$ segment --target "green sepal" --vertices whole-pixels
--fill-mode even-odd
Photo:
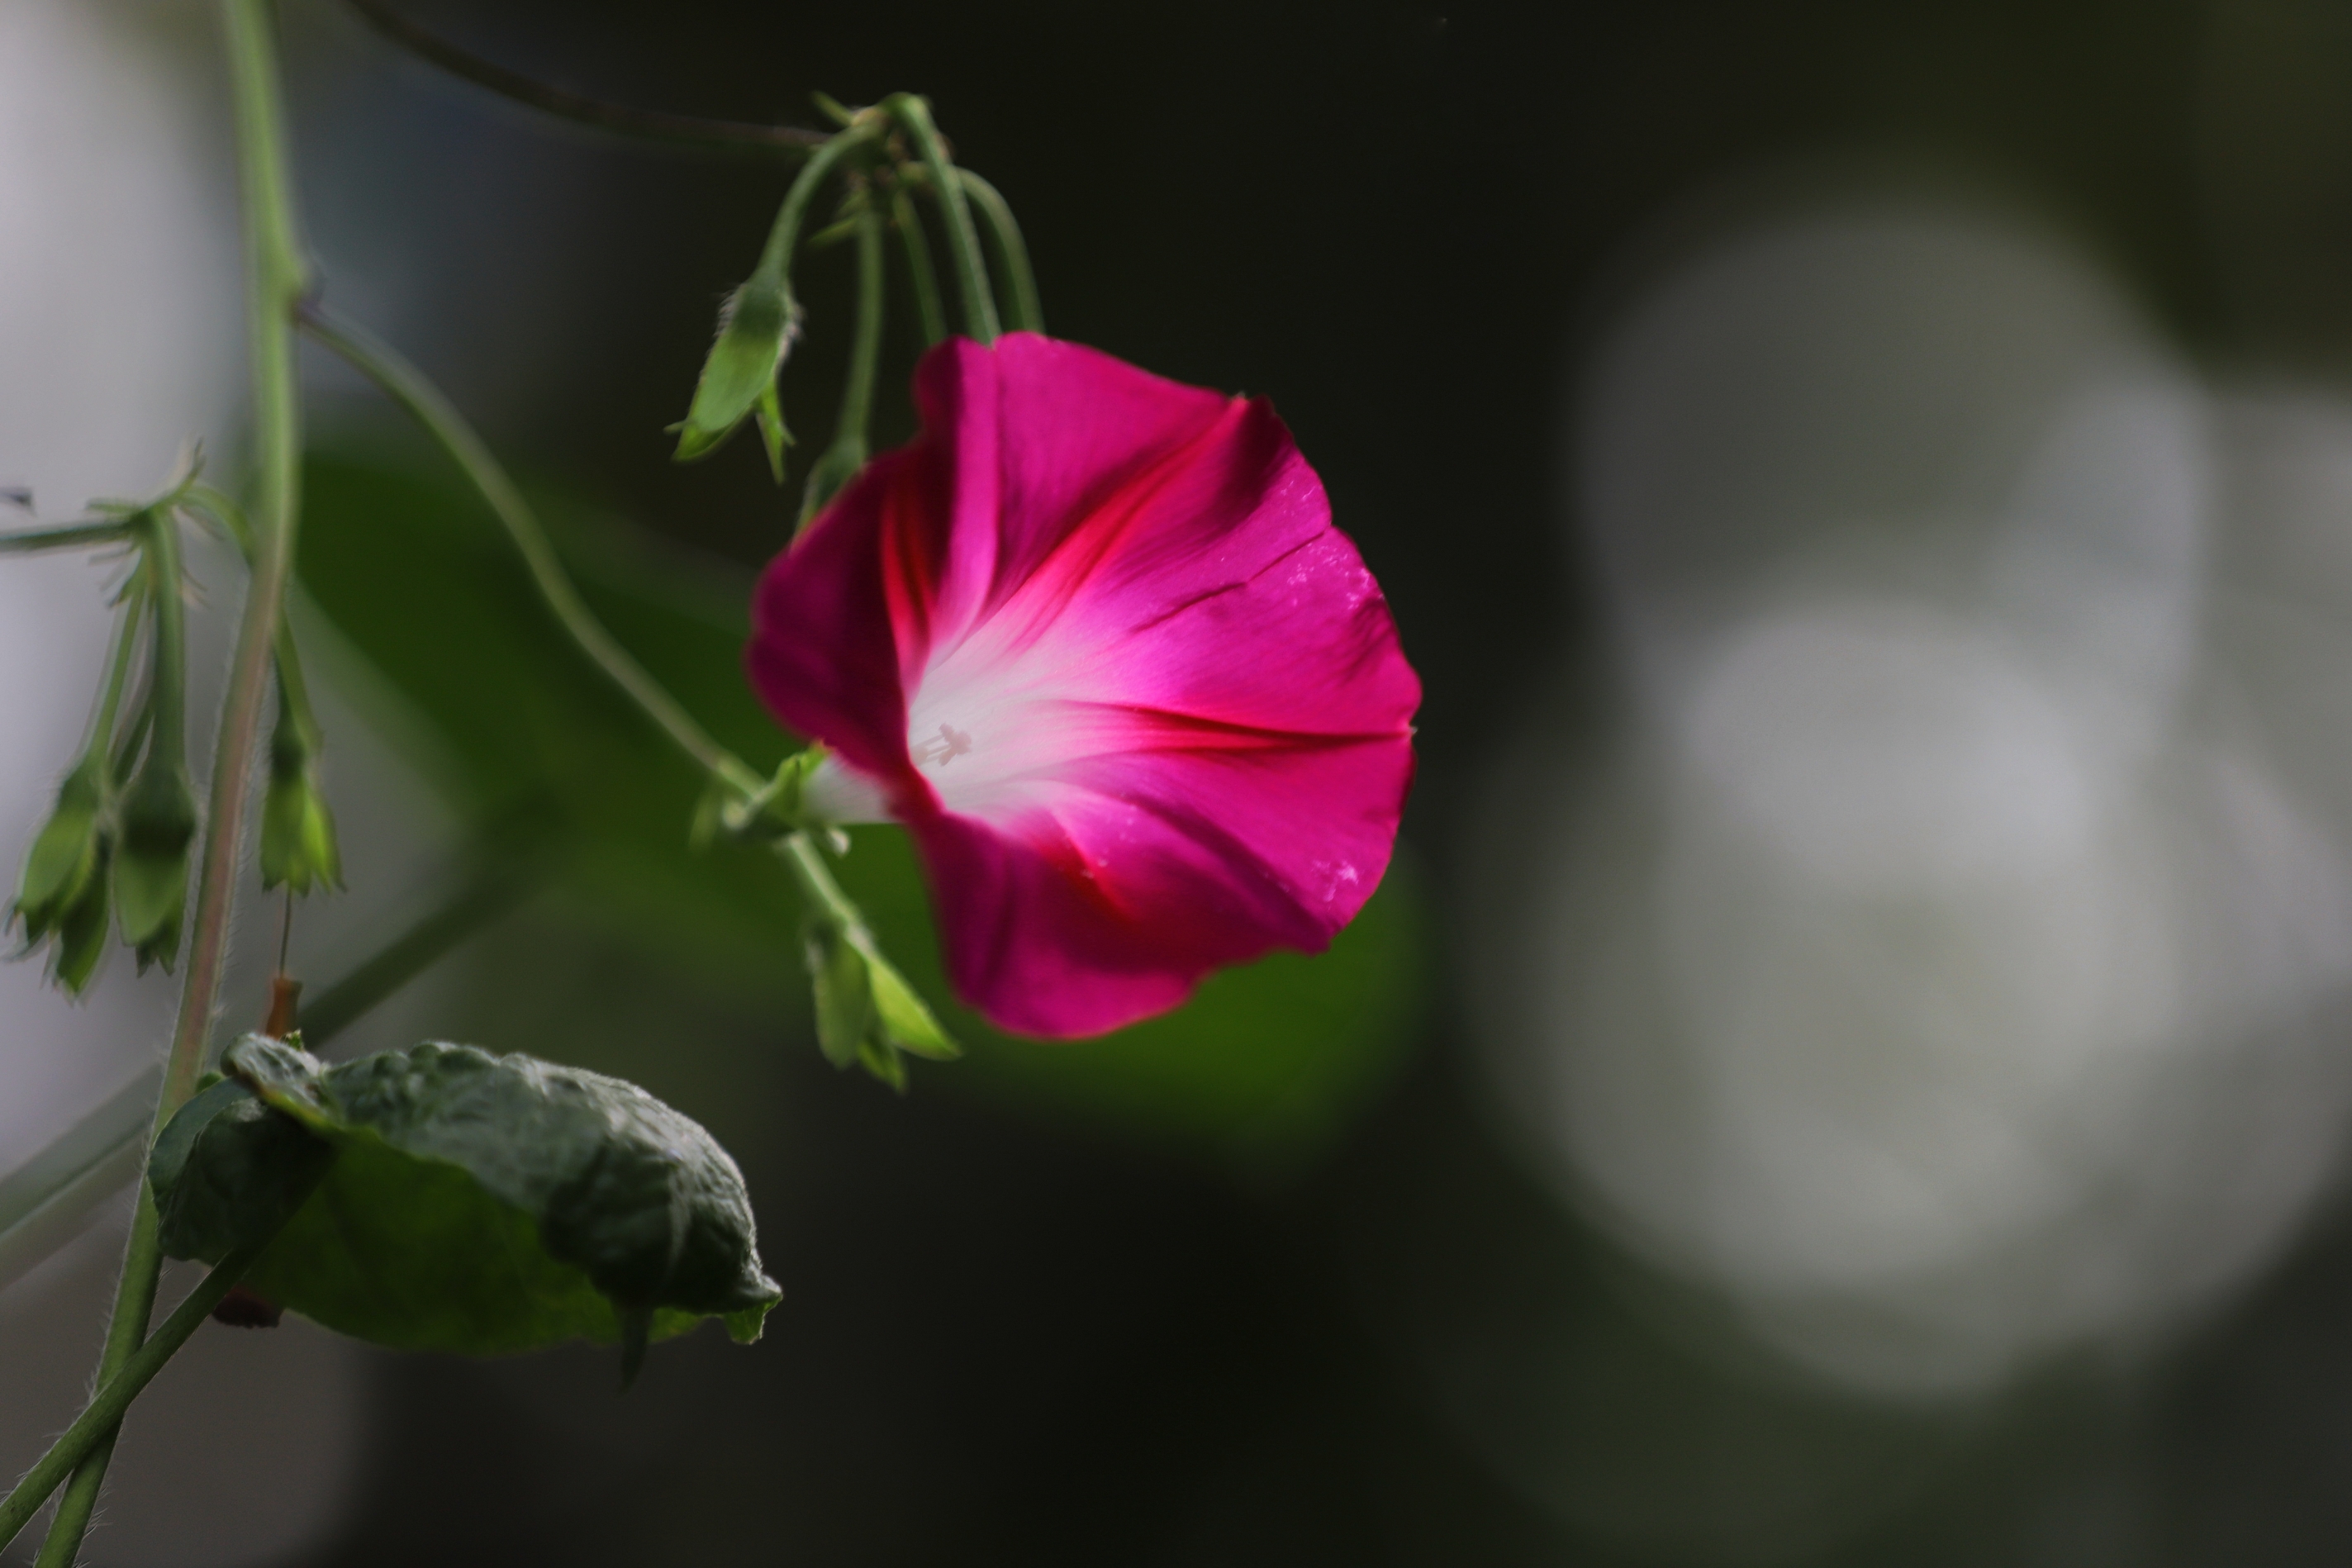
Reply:
[[[813,921],[806,939],[805,955],[813,986],[814,1016],[820,1047],[826,1058],[839,1068],[859,1060],[874,1018],[873,993],[865,957],[830,924]]]
[[[927,1005],[863,929],[846,929],[822,918],[810,921],[804,943],[820,1048],[837,1068],[857,1064],[901,1092],[908,1084],[903,1057],[910,1055],[935,1060],[956,1059],[962,1052]]]
[[[772,377],[760,394],[754,408],[755,420],[775,483],[781,486],[785,479],[784,451],[795,443],[783,418],[778,388]]]
[[[107,948],[110,931],[110,842],[101,838],[96,870],[76,902],[68,907],[55,929],[50,968],[51,980],[70,995],[79,996],[87,989]]]
[[[838,838],[838,832],[806,817],[805,792],[809,780],[828,753],[823,746],[814,746],[785,757],[772,778],[755,791],[746,793],[730,782],[714,778],[700,798],[689,833],[689,843],[699,850],[721,836],[751,842],[774,843],[793,831],[823,832]]]
[[[581,1339],[625,1345],[672,1337],[715,1315],[740,1343],[751,1342],[781,1292],[761,1268],[749,1198],[735,1163],[700,1126],[629,1083],[530,1058],[432,1042],[329,1068],[293,1046],[249,1035],[226,1055],[232,1079],[196,1096],[163,1131],[150,1166],[167,1255],[213,1261],[275,1220],[320,1147],[332,1160],[246,1277],[247,1288],[336,1331],[390,1347],[481,1354],[513,1353]]]
[[[877,1013],[882,1028],[897,1049],[934,1060],[953,1060],[961,1056],[961,1047],[948,1035],[921,996],[868,941],[867,956]]]
[[[188,878],[188,849],[197,828],[196,803],[184,763],[178,756],[151,753],[121,801],[119,837],[112,862],[116,911],[124,942],[135,950],[141,973],[154,962],[170,971],[179,950]]]
[[[755,276],[732,292],[722,308],[719,331],[698,381],[686,418],[680,426],[675,460],[692,461],[711,454],[772,392],[775,379],[797,331],[800,312],[781,277]],[[776,416],[771,431],[768,413],[761,411],[762,429],[773,450],[783,437],[782,419]]]
[[[282,705],[271,742],[269,779],[263,807],[258,862],[265,889],[284,885],[297,895],[307,895],[317,888],[339,889],[342,886],[339,845],[331,814],[318,775],[314,744],[299,718]]]
[[[22,921],[26,941],[35,944],[62,925],[102,870],[106,770],[103,748],[96,748],[60,782],[52,812],[28,851],[15,904],[15,915]]]

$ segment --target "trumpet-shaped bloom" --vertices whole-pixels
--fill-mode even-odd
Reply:
[[[767,571],[758,589],[748,662],[754,685],[781,720],[832,749],[808,785],[810,807],[835,821],[898,820],[911,832],[927,869],[951,983],[993,1023],[1034,1036],[1072,1037],[1108,1030],[1178,1005],[1207,971],[1281,947],[1319,952],[1370,897],[1387,866],[1413,766],[1410,721],[1420,697],[1384,599],[1351,543],[1332,526],[1325,491],[1268,404],[1175,384],[1082,346],[1015,332],[987,347],[961,338],[940,344],[917,369],[920,437],[874,461]]]

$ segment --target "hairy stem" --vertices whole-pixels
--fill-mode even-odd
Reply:
[[[437,440],[488,503],[519,550],[543,600],[574,642],[677,746],[704,769],[740,790],[756,791],[764,781],[715,741],[606,629],[581,597],[534,511],[469,424],[431,383],[387,344],[313,303],[300,309],[300,324],[313,338],[346,359],[410,414]]]
[[[932,121],[927,100],[914,94],[893,94],[882,106],[905,132],[922,160],[946,226],[949,253],[955,271],[966,333],[983,345],[992,343],[1001,331],[986,269],[964,187],[948,158],[946,148]]]
[[[187,972],[152,1125],[159,1130],[191,1095],[201,1067],[226,950],[240,843],[275,632],[293,555],[297,510],[299,416],[289,315],[306,283],[295,237],[276,59],[266,0],[224,0],[245,219],[260,546],[252,572],[213,759],[213,776]],[[154,1204],[142,1186],[98,1377],[112,1384],[145,1340],[161,1263]],[[37,1560],[42,1568],[69,1567],[77,1556],[111,1453],[113,1426],[108,1423],[74,1471]],[[177,584],[154,584],[159,607]]]
[[[122,1415],[135,1396],[194,1331],[248,1268],[266,1242],[232,1252],[215,1267],[150,1338],[125,1356],[121,1366],[106,1378],[82,1413],[0,1504],[0,1549],[5,1549],[72,1468],[80,1465],[67,1500],[70,1503],[90,1460],[110,1450]],[[52,1562],[51,1547],[58,1540],[54,1531],[39,1562]],[[70,1554],[54,1560],[70,1563]]]

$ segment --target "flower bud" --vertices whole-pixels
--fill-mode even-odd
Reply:
[[[119,839],[113,861],[114,895],[123,940],[136,950],[140,971],[158,961],[169,971],[179,949],[187,881],[187,852],[197,826],[196,806],[184,763],[177,755],[152,753],[122,800]]]
[[[758,412],[772,464],[780,468],[782,447],[789,443],[773,393],[776,375],[798,331],[800,311],[782,279],[755,276],[730,294],[721,312],[719,333],[707,360],[684,423],[677,427],[680,438],[675,456],[680,462],[698,459],[715,450],[750,416]]]
[[[27,942],[36,944],[59,927],[102,870],[104,786],[102,753],[94,751],[61,782],[52,814],[37,837],[25,862],[14,913],[22,922]]]
[[[285,886],[297,895],[307,895],[316,887],[341,887],[339,847],[331,815],[317,775],[313,748],[300,721],[282,710],[272,739],[269,778],[262,815],[259,858],[264,888]]]
[[[78,996],[88,987],[106,950],[109,933],[109,869],[112,853],[111,837],[101,828],[93,873],[78,899],[65,910],[56,927],[51,962],[51,979],[70,995]]]

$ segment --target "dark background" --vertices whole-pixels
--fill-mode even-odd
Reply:
[[[719,1018],[612,949],[515,934],[505,1002],[542,1035],[578,1012],[634,1010],[764,1050],[724,1113],[677,1091],[678,1061],[635,1067],[726,1135],[751,1173],[784,1303],[756,1352],[700,1337],[657,1353],[639,1390],[615,1402],[608,1357],[583,1352],[496,1366],[384,1357],[362,1489],[325,1563],[787,1562],[799,1564],[2336,1563],[2352,1543],[2352,1255],[2333,1220],[2250,1298],[2158,1351],[2061,1364],[1965,1408],[1865,1405],[1655,1331],[1612,1282],[1626,1266],[1510,1170],[1467,1109],[1447,939],[1480,780],[1532,691],[1588,656],[1590,616],[1562,523],[1560,416],[1577,347],[1673,215],[1710,191],[1798,160],[1894,162],[1998,186],[2076,234],[2208,364],[2333,369],[2352,323],[2352,25],[2304,4],[1527,5],[855,5],[411,3],[410,13],[502,63],[601,97],[710,116],[810,122],[813,89],[857,103],[904,88],[929,94],[960,158],[1000,185],[1025,226],[1052,329],[1180,379],[1273,395],[1388,595],[1427,692],[1408,843],[1427,876],[1440,977],[1408,1063],[1333,1149],[1277,1183],[921,1079],[908,1100],[826,1068],[793,1026]],[[667,457],[721,294],[749,269],[787,177],[759,159],[640,147],[539,118],[401,57],[345,11],[316,1],[288,7],[296,126],[329,296],[385,321],[520,465],[615,513],[749,565],[775,550],[791,516],[748,440],[688,469]],[[807,269],[813,328],[786,383],[803,456],[829,426],[845,303],[838,256]],[[1564,1413],[1546,1398],[1561,1321],[1612,1349],[1612,1405]],[[1521,1424],[1466,1431],[1448,1390],[1483,1388]],[[907,432],[903,398],[885,404],[883,439]]]

